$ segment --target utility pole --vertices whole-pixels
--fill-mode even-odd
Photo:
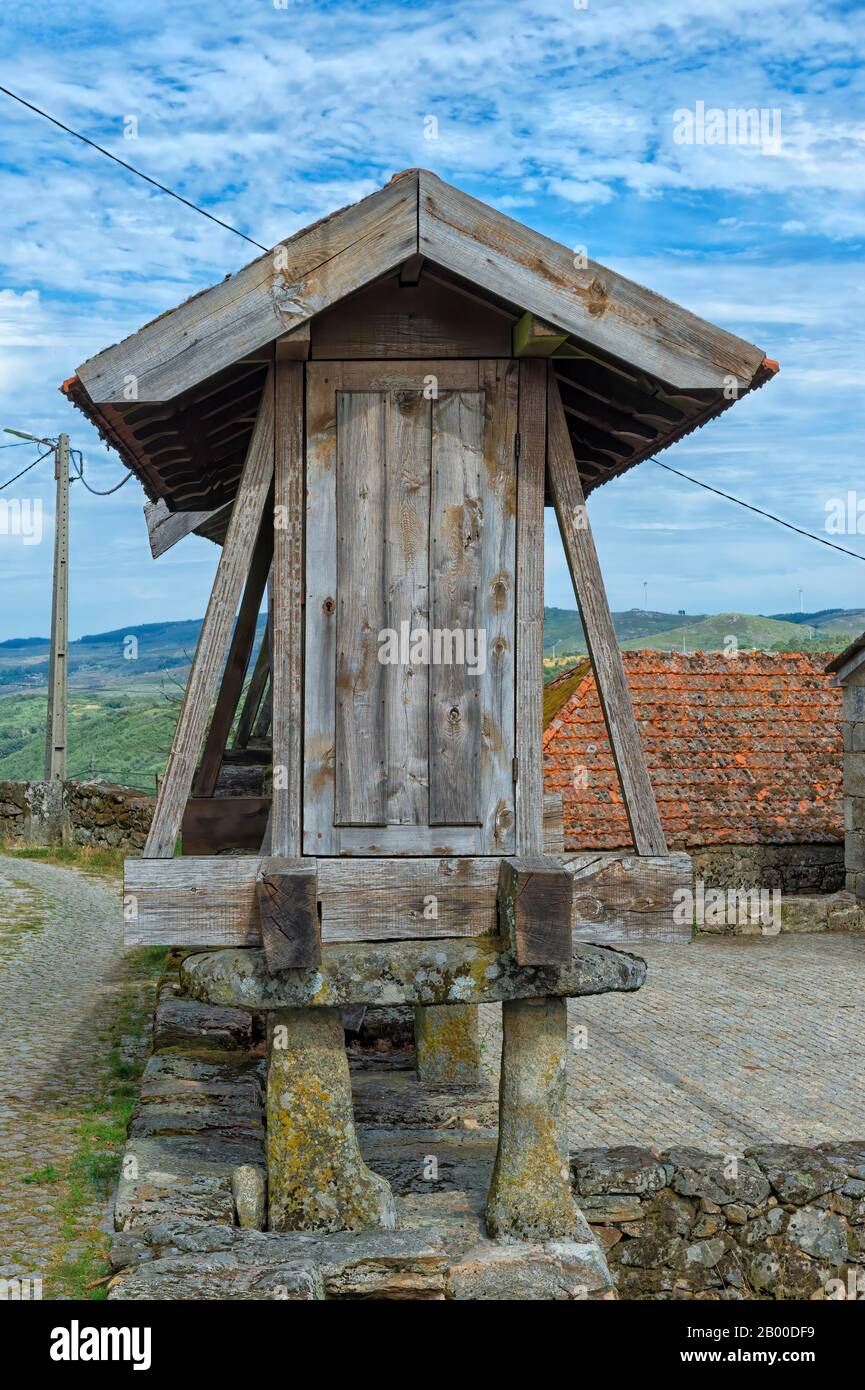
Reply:
[[[68,616],[69,502],[69,436],[61,433],[55,447],[56,504],[52,609],[45,766],[45,781],[65,781],[67,752],[67,673]]]

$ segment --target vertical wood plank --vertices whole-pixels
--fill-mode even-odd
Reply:
[[[303,500],[304,368],[302,362],[282,359],[278,351],[274,368],[275,386],[274,557],[272,587],[272,660],[273,796],[271,826],[271,854],[296,858],[301,848],[303,597]]]
[[[434,645],[430,671],[430,825],[478,824],[480,820],[480,759],[481,707],[479,680],[470,674],[464,659],[459,665],[452,659],[458,648],[443,634],[477,632],[482,542],[484,523],[481,480],[484,440],[483,396],[478,392],[445,391],[433,402],[431,532],[431,622],[434,642],[441,633],[442,647],[437,659]]]
[[[513,852],[515,844],[515,816],[513,770],[515,722],[516,509],[516,466],[514,444],[518,421],[518,362],[507,359],[480,362],[481,382],[484,398],[484,453],[482,475],[482,494],[484,523],[479,600],[479,623],[485,634],[485,669],[476,677],[481,693],[481,818],[484,829],[484,845],[488,852]]]
[[[429,668],[425,662],[411,662],[412,633],[429,631],[429,578],[431,406],[420,390],[398,390],[385,396],[386,474],[384,549],[386,627],[395,634],[400,648],[398,661],[383,668],[383,686],[386,751],[386,814],[388,824],[423,825],[428,823],[429,703]]]
[[[303,853],[310,854],[339,853],[340,835],[334,824],[334,774],[336,650],[336,399],[344,381],[341,363],[307,364],[306,477],[306,590],[304,668],[304,764]]]
[[[335,819],[339,825],[382,825],[387,823],[384,718],[384,666],[380,659],[379,635],[385,627],[384,554],[386,473],[383,394],[376,392],[340,392],[337,398],[337,476],[336,480],[337,554],[337,645],[335,750],[336,758]]]
[[[549,467],[552,494],[602,708],[637,854],[664,855],[668,850],[644,757],[621,656],[611,617],[592,533],[589,527],[584,494],[567,427],[557,381],[551,371],[548,386]]]
[[[199,638],[144,854],[148,858],[172,858],[184,809],[191,788],[197,756],[227,648],[241,592],[250,567],[254,546],[264,513],[273,476],[274,451],[273,418],[273,374],[271,368],[264,383],[255,424]]]
[[[539,854],[543,848],[543,766],[542,762],[543,696],[544,502],[546,444],[546,363],[538,360],[521,360],[519,366],[519,423],[520,453],[517,469],[517,614],[516,749],[518,776],[516,787],[517,852],[522,855]]]

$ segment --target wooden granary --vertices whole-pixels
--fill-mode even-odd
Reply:
[[[438,1012],[501,999],[505,1012],[501,1137],[487,1219],[494,1234],[562,1233],[571,1201],[562,1176],[559,1070],[538,1103],[556,1118],[551,1133],[528,1145],[506,1078],[538,1076],[564,1043],[564,997],[639,985],[641,963],[608,947],[689,933],[672,923],[672,893],[689,875],[687,858],[668,854],[637,733],[584,502],[590,492],[722,412],[778,370],[760,350],[489,208],[424,170],[407,170],[367,198],[322,220],[85,363],[63,388],[142,480],[155,555],[192,530],[217,542],[222,551],[145,853],[126,864],[126,940],[190,948],[184,979],[198,998],[266,1010],[286,1045],[270,1055],[272,1075],[327,1073],[330,1096],[342,1093],[340,1005],[411,1002],[433,1032]],[[631,828],[633,853],[563,857],[555,805],[545,804],[541,779],[544,503],[556,508]],[[315,1120],[285,1113],[273,1090],[269,1121],[270,1222],[273,1228],[389,1224],[386,1184],[371,1174],[317,1202],[316,1174],[296,1167],[296,1129]],[[224,796],[226,770],[259,765],[270,771],[254,795]],[[342,1096],[339,1171],[358,1174],[349,1104]],[[255,670],[248,670],[264,589],[269,591],[267,640]]]

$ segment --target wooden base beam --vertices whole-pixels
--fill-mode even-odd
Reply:
[[[497,898],[501,859],[490,857],[456,859],[317,859],[319,905],[323,943],[437,939],[497,935],[498,929]],[[144,859],[125,860],[125,941],[128,946],[157,945],[190,947],[252,946],[261,944],[256,884],[261,869],[274,861],[266,855],[233,856],[217,855],[155,862]],[[642,941],[690,941],[692,924],[686,913],[674,916],[674,905],[692,885],[692,866],[687,854],[651,857],[615,852],[578,855],[562,860],[574,880],[572,925],[575,939],[595,944],[637,946]]]

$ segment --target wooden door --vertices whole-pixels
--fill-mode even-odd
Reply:
[[[307,434],[304,854],[414,855],[508,854],[514,851],[514,705],[517,363],[510,360],[307,364]]]

